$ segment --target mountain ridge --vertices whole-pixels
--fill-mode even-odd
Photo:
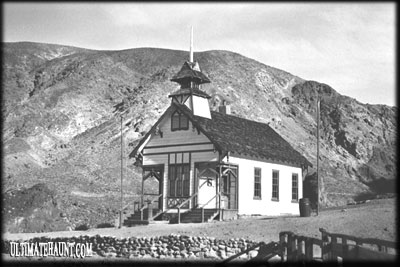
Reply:
[[[61,45],[47,46],[23,44],[23,51],[9,42],[3,50],[3,133],[5,177],[2,181],[6,190],[32,186],[42,181],[58,193],[60,207],[75,225],[85,222],[92,224],[112,220],[118,210],[120,163],[120,110],[128,110],[123,122],[125,166],[124,184],[126,188],[125,204],[130,203],[138,195],[141,182],[140,172],[126,156],[169,105],[168,95],[179,87],[170,80],[188,57],[188,52],[168,49],[148,48],[137,48],[114,51],[107,51],[65,47]],[[202,88],[211,95],[210,106],[215,111],[224,100],[232,104],[232,115],[268,124],[316,166],[316,106],[317,92],[321,91],[321,174],[324,179],[323,203],[328,206],[344,204],[364,194],[377,194],[389,192],[396,176],[396,160],[395,147],[397,107],[364,104],[352,98],[340,94],[328,85],[314,81],[307,81],[299,77],[236,53],[223,50],[194,52],[194,57],[199,63],[202,70],[212,81]],[[310,169],[305,179],[305,183],[315,187],[314,170]],[[105,197],[103,203],[96,203],[95,198],[72,192],[84,192],[92,196],[97,194]],[[45,55],[60,55],[48,60]],[[91,210],[90,215],[84,214],[87,209]],[[311,197],[313,192],[303,192]]]

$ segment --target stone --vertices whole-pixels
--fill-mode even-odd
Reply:
[[[248,259],[248,255],[247,254],[243,254],[239,256],[239,259]]]
[[[109,252],[105,255],[109,258],[111,257],[112,258],[117,256],[117,253],[113,252]]]
[[[206,257],[204,258],[219,258],[216,252],[212,250],[208,251],[210,252],[206,252],[204,256]]]
[[[253,258],[257,256],[258,255],[258,251],[254,250],[252,250],[248,252],[249,258]]]
[[[223,260],[224,259],[228,258],[226,252],[224,251],[220,251],[220,256]]]
[[[232,252],[227,252],[226,255],[227,257],[231,257],[237,254],[234,253]]]
[[[201,251],[201,252],[196,253],[196,257],[200,258],[201,259],[205,257],[205,252]]]

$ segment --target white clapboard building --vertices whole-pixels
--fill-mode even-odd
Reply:
[[[180,89],[169,95],[172,103],[130,154],[131,158],[135,157],[137,163],[143,170],[143,179],[142,188],[150,177],[158,182],[158,192],[152,196],[153,200],[150,204],[143,199],[150,198],[142,189],[141,216],[138,212],[124,221],[128,225],[138,221],[162,220],[168,218],[184,222],[198,222],[219,219],[225,220],[241,215],[299,215],[299,200],[302,196],[303,188],[303,171],[312,164],[296,150],[267,124],[236,117],[230,114],[230,106],[226,105],[220,107],[219,112],[210,111],[209,102],[210,95],[201,90],[201,85],[211,81],[201,72],[198,62],[193,62],[192,51],[190,60],[185,62],[180,71],[170,80],[180,85]],[[151,206],[150,216],[147,204]]]

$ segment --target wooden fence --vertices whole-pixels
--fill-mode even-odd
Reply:
[[[327,232],[324,228],[319,228],[322,236],[321,240],[319,239],[296,235],[291,232],[282,232],[279,234],[280,256],[283,261],[304,261],[327,262],[366,261],[395,261],[397,253],[396,244],[395,242],[387,241],[378,239],[364,238],[360,238],[348,235],[332,233]]]

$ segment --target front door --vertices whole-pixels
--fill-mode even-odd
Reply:
[[[217,199],[215,196],[217,192],[216,187],[216,183],[218,174],[216,171],[216,162],[203,162],[199,163],[195,163],[195,188],[198,192],[198,196],[194,204],[200,207],[209,208],[209,209],[217,207]]]
[[[222,167],[221,188],[221,208],[226,209],[237,209],[238,207],[238,188],[237,184],[238,178],[238,171],[237,166],[231,165],[227,165]]]
[[[153,200],[153,208],[157,208],[161,210],[162,208],[162,197],[157,197],[163,193],[163,180],[164,166],[162,163],[161,165],[143,166],[143,170],[142,193],[142,205],[146,203],[143,203],[148,200]]]

